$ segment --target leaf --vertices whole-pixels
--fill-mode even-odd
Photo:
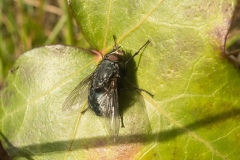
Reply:
[[[92,72],[96,65],[92,55],[85,53],[81,50],[73,47],[59,46],[49,46],[32,50],[20,57],[9,74],[2,94],[1,123],[3,141],[8,152],[14,157],[21,157],[37,159],[93,159],[238,159],[240,143],[238,143],[240,126],[239,125],[240,106],[239,93],[239,82],[240,78],[239,71],[227,60],[223,57],[225,40],[234,8],[237,1],[156,1],[114,1],[104,2],[94,1],[90,2],[71,0],[69,5],[76,20],[90,45],[97,50],[107,53],[113,46],[113,34],[117,37],[118,42],[125,49],[135,52],[149,39],[151,43],[128,67],[128,80],[154,94],[154,98],[150,98],[147,94],[129,90],[120,92],[120,104],[123,108],[125,128],[121,128],[118,140],[114,142],[108,135],[102,124],[101,119],[89,111],[82,115],[78,113],[69,114],[61,110],[62,104],[66,97],[82,79]]]

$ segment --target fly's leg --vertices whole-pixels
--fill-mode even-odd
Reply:
[[[81,109],[81,114],[84,114],[90,107],[85,105],[87,105],[85,102],[85,104],[82,110]]]
[[[80,112],[83,114],[90,108],[88,107],[83,110]]]
[[[134,55],[128,59],[125,63],[125,69],[127,64],[131,59],[132,59],[139,54],[140,51],[150,43],[149,39],[142,47],[140,47],[138,51],[134,53]],[[142,91],[146,93],[152,97],[155,96],[148,91],[147,90],[136,87],[131,87],[129,88],[123,88],[126,89],[134,89]]]
[[[117,45],[117,42],[115,34],[114,36],[113,34],[114,44],[113,50],[115,51],[121,47]]]
[[[152,97],[155,96],[148,91],[137,87],[132,87],[130,88],[121,88],[121,90],[132,90],[133,89],[145,92],[146,93]],[[120,112],[120,116],[121,128],[125,128],[123,120],[123,116],[122,112]]]
[[[135,52],[133,56],[128,59],[125,63],[125,69],[127,64],[127,63],[137,55],[138,55],[140,51],[150,43],[149,39],[145,44],[141,47],[140,48],[137,52]]]
[[[131,87],[129,88],[122,88],[122,90],[133,90],[131,89],[142,91],[146,93],[152,97],[154,97],[154,95],[148,91],[147,90],[136,87]]]
[[[125,128],[123,120],[123,115],[124,114],[120,113],[120,118],[121,124],[121,128]]]

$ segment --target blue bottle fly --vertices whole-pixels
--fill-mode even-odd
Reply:
[[[114,39],[115,45],[111,51],[105,55],[93,73],[88,76],[82,81],[79,84],[69,95],[66,99],[63,104],[63,110],[72,109],[78,109],[83,106],[88,98],[88,104],[90,108],[94,111],[97,116],[103,116],[106,120],[105,122],[109,133],[115,137],[117,137],[119,132],[120,125],[121,119],[121,115],[119,111],[118,94],[119,89],[121,89],[119,84],[122,82],[122,78],[124,77],[127,63],[137,55],[146,45],[150,43],[150,41],[147,41],[133,56],[126,60],[125,51],[121,47],[116,44],[115,37]],[[140,89],[144,91],[146,90]]]

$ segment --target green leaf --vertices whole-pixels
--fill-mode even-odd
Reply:
[[[118,139],[114,142],[108,135],[99,117],[88,111],[83,115],[78,112],[68,113],[62,111],[62,104],[67,96],[81,80],[91,73],[96,66],[93,55],[73,47],[59,46],[48,46],[31,50],[19,58],[9,74],[2,94],[1,121],[2,139],[7,150],[13,157],[22,158],[47,159],[161,159],[237,159],[240,155],[239,131],[240,101],[238,96],[240,92],[239,82],[240,78],[239,72],[228,60],[223,57],[225,40],[233,12],[237,1],[222,1],[216,0],[210,1],[127,1],[123,0],[104,2],[94,1],[90,2],[71,0],[69,5],[76,20],[90,45],[97,50],[107,53],[113,46],[113,34],[117,37],[118,42],[125,49],[135,52],[148,40],[152,41],[140,55],[134,58],[135,63],[131,63],[127,72],[129,81],[154,94],[154,98],[149,97],[145,92],[141,93],[133,90],[121,91],[119,103],[123,110],[125,128],[121,128]]]

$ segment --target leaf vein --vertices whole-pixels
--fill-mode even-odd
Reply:
[[[87,64],[79,70],[78,70],[67,77],[61,81],[57,83],[46,91],[38,96],[39,97],[34,98],[33,100],[28,103],[31,104],[38,100],[47,95],[51,92],[56,89],[70,79],[71,79],[77,75],[85,69],[94,63],[94,61],[91,61],[91,62]]]
[[[146,20],[159,6],[163,0],[161,0],[157,3],[156,7],[155,7],[147,13],[145,17],[143,17],[143,19],[136,25],[127,32],[123,34],[120,38],[117,39],[117,43],[119,43],[121,41],[128,35],[141,26]],[[111,48],[109,47],[106,49],[108,50]]]
[[[148,96],[144,93],[142,93],[143,97],[150,103],[157,108],[158,111],[173,124],[182,129],[186,131],[189,135],[205,145],[206,147],[210,149],[212,153],[213,153],[219,157],[222,157],[220,158],[224,159],[224,156],[216,149],[211,145],[212,144],[208,142],[195,133],[190,130],[182,125],[183,124],[178,123],[175,119],[172,118],[162,109],[161,108],[157,103],[155,103],[153,99]]]
[[[146,20],[159,6],[163,0],[160,0],[156,6],[156,8],[155,6],[152,10],[151,9],[149,13],[148,11],[148,14],[135,26],[127,32],[122,35],[119,39],[120,42],[122,39],[123,39],[129,34],[135,30],[143,24]]]
[[[105,35],[103,47],[104,49],[106,46],[106,42],[108,34],[110,20],[110,16],[112,5],[112,0],[108,1],[111,2],[109,4],[107,18],[107,22],[106,26]]]

